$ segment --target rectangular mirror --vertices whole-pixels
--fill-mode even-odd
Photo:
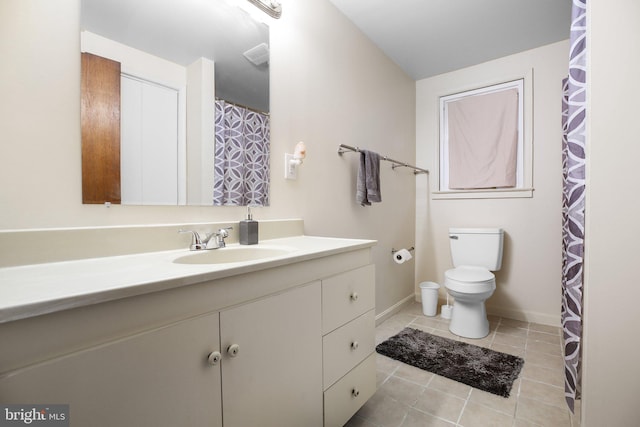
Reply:
[[[225,0],[170,0],[159,2],[152,0],[81,0],[83,203],[105,203],[141,205],[269,205],[269,30],[267,25],[254,19],[245,11]]]

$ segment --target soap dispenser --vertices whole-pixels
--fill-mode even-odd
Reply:
[[[250,207],[247,207],[247,219],[240,221],[239,228],[239,243],[243,245],[252,245],[258,243],[258,221],[253,220]]]

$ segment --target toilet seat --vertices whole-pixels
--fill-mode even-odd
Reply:
[[[461,266],[456,268],[450,269],[445,272],[445,277],[449,279],[454,280],[458,282],[486,282],[491,280],[495,280],[495,275],[488,270],[482,267],[468,266]]]
[[[495,275],[485,268],[472,266],[462,266],[445,271],[445,287],[455,292],[472,294],[488,292],[495,290]]]

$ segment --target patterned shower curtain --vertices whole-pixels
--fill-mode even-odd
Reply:
[[[581,354],[584,236],[585,203],[586,93],[586,0],[573,0],[570,45],[569,77],[563,80],[563,105],[562,109],[563,137],[562,145],[563,175],[563,203],[562,207],[563,225],[562,309],[561,314],[563,331],[565,372],[565,397],[569,407],[573,412],[575,400],[580,398],[581,388]]]
[[[269,206],[269,174],[270,130],[268,115],[250,110],[246,108],[229,103],[223,100],[215,100],[215,134],[214,185],[213,204],[217,206]]]

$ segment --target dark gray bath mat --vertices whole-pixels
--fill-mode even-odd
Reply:
[[[405,327],[401,332],[378,345],[375,350],[381,354],[399,361],[497,395],[508,398],[514,381],[518,376],[524,363],[522,358],[481,347],[433,335],[423,331]]]

